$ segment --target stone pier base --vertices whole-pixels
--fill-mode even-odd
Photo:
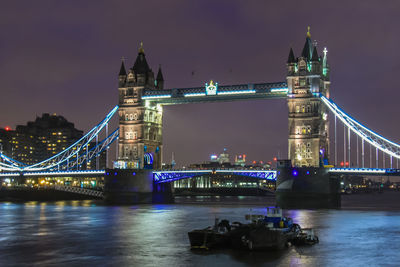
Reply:
[[[153,184],[153,174],[152,170],[124,169],[107,169],[105,177],[104,194],[104,199],[106,203],[115,204],[130,204],[153,203],[169,203],[173,202],[173,195],[170,183],[160,184]]]

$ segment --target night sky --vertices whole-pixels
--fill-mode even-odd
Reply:
[[[166,88],[201,86],[212,78],[220,84],[229,84],[285,81],[287,56],[292,45],[296,58],[300,53],[305,41],[307,25],[311,26],[311,39],[317,40],[319,54],[326,45],[331,69],[331,96],[336,103],[359,121],[393,141],[400,142],[399,108],[400,90],[400,31],[400,1],[222,1],[210,0],[188,1],[33,1],[2,1],[0,8],[0,127],[21,125],[43,113],[56,113],[75,123],[76,127],[86,131],[98,123],[117,102],[117,79],[121,58],[125,56],[127,67],[132,67],[139,43],[143,41],[148,63],[155,73],[161,63]],[[164,161],[170,161],[172,150],[179,165],[207,160],[211,153],[218,153],[227,147],[229,154],[246,153],[249,160],[270,160],[274,155],[287,156],[287,105],[285,100],[257,100],[236,102],[169,106],[164,109]]]

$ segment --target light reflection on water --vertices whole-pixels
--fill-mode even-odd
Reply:
[[[377,265],[396,266],[400,259],[400,211],[318,210],[285,210],[286,215],[292,218],[303,227],[315,228],[321,243],[311,247],[293,247],[280,252],[256,252],[221,250],[210,252],[198,252],[190,250],[186,232],[213,224],[215,217],[228,219],[232,221],[244,221],[244,214],[265,213],[265,203],[257,197],[251,206],[246,199],[230,198],[230,203],[210,202],[206,205],[194,204],[194,198],[182,198],[184,203],[167,205],[105,206],[101,202],[85,201],[37,202],[15,203],[0,203],[0,266],[17,265],[57,265],[80,266],[84,265],[119,266],[211,266],[219,265],[240,266],[348,266]],[[204,198],[199,202],[204,203]]]

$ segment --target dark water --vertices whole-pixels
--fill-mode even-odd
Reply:
[[[0,203],[0,266],[400,266],[400,209],[396,208],[400,200],[400,193],[381,197],[382,207],[373,207],[368,201],[371,197],[365,197],[366,206],[362,206],[363,196],[344,199],[345,207],[340,210],[291,210],[285,212],[302,226],[315,228],[321,242],[313,247],[289,248],[281,252],[250,252],[223,250],[214,252],[194,252],[189,249],[187,232],[195,228],[202,228],[212,224],[215,216],[236,221],[244,221],[244,215],[250,213],[263,213],[263,208],[270,200],[263,198],[246,197],[236,198],[179,198],[175,205],[104,206],[99,202],[90,201],[7,203]]]

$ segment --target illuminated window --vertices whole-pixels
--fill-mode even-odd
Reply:
[[[134,131],[133,134],[133,139],[136,140],[137,140],[137,131]]]
[[[300,111],[300,106],[297,105],[296,108],[296,113],[299,113]]]
[[[129,117],[130,120],[133,120],[134,119],[133,114],[130,114]]]
[[[302,129],[302,134],[306,134],[306,127],[303,126]]]
[[[133,114],[133,119],[136,120],[138,119],[138,114],[136,113]]]
[[[311,133],[311,126],[307,126],[307,133]]]
[[[311,106],[309,105],[307,105],[306,112],[309,113],[311,112]]]
[[[125,117],[126,122],[129,118],[129,115],[127,113],[125,116]]]
[[[305,113],[305,106],[303,104],[302,109],[302,113]]]

